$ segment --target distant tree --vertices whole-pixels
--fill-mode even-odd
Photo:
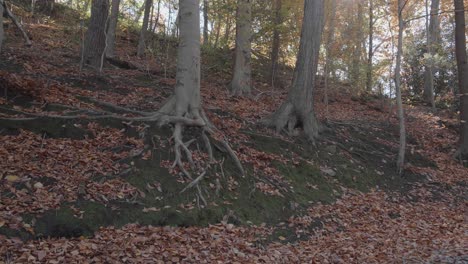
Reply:
[[[91,66],[96,69],[100,69],[102,63],[102,59],[106,46],[106,24],[108,16],[109,6],[108,0],[93,0],[92,5],[91,16],[88,29],[84,41],[84,47],[82,57],[82,64]]]
[[[137,55],[138,57],[142,57],[144,55],[146,47],[146,41],[148,29],[149,20],[151,8],[153,4],[153,0],[145,0],[145,6],[143,22],[140,34],[137,51]]]
[[[203,35],[203,44],[209,44],[209,36],[208,32],[209,18],[209,5],[208,0],[203,0],[203,14],[204,18]]]
[[[368,55],[367,62],[366,83],[366,88],[367,92],[372,92],[373,84],[373,66],[374,46],[373,48],[374,26],[375,21],[374,14],[374,1],[376,0],[369,0],[369,26],[368,31],[369,29],[368,36]]]
[[[236,36],[235,63],[233,77],[231,84],[231,93],[236,96],[240,96],[250,94],[251,90],[251,39],[252,35],[251,22],[251,0],[238,0],[236,23]]]
[[[458,75],[458,80],[460,99],[460,120],[461,118],[459,149],[457,155],[462,158],[468,158],[468,67],[466,47],[466,31],[465,8],[463,0],[454,0],[455,16],[455,44]]]
[[[274,22],[273,35],[272,43],[271,58],[271,64],[270,75],[271,85],[275,87],[277,73],[279,64],[278,59],[279,61],[280,41],[280,27],[282,23],[282,0],[275,0],[274,3],[274,19],[273,24]]]
[[[110,58],[114,57],[115,55],[115,41],[116,31],[118,19],[119,12],[120,0],[112,0],[111,13],[109,21],[109,25],[107,31],[107,43],[106,56]]]
[[[429,9],[428,4],[426,0],[426,39],[427,53],[431,55],[431,57],[426,65],[425,69],[424,82],[424,101],[429,104],[435,109],[434,90],[434,65],[432,56],[434,55],[434,50],[437,43],[440,39],[439,21],[439,17],[438,13],[439,11],[440,0],[431,0],[430,15],[427,9]]]
[[[320,127],[315,115],[313,104],[313,98],[321,41],[323,28],[324,6],[324,0],[305,0],[304,5],[304,14],[300,45],[292,86],[292,87],[285,102],[280,107],[270,118],[266,120],[266,124],[275,128],[278,133],[285,129],[291,134],[296,127],[302,127],[307,137],[312,140],[318,137]]]
[[[331,65],[332,63],[331,52],[334,41],[336,16],[337,6],[336,0],[331,0],[329,3],[329,11],[327,15],[328,25],[328,30],[326,39],[325,44],[325,55],[324,78],[324,101],[326,105],[326,115],[328,119],[328,110],[329,96],[328,98],[329,90],[329,78]]]

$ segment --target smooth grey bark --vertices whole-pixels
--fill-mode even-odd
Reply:
[[[403,49],[403,34],[404,26],[403,15],[403,11],[405,4],[404,0],[398,0],[398,26],[399,24],[398,39],[397,54],[395,70],[395,83],[397,106],[398,113],[400,132],[400,143],[398,155],[397,160],[397,170],[400,175],[403,173],[404,167],[405,158],[406,142],[406,132],[404,112],[402,101],[401,88],[401,64]]]
[[[468,67],[466,47],[466,33],[465,8],[463,0],[454,0],[455,16],[455,44],[457,64],[458,74],[458,80],[460,99],[460,133],[459,148],[456,155],[462,158],[468,158]]]
[[[275,0],[274,3],[274,10],[275,14],[274,18],[274,22],[273,37],[271,55],[271,63],[270,76],[271,84],[274,88],[275,87],[276,81],[276,77],[278,70],[279,63],[278,63],[280,47],[280,27],[282,23],[282,0]]]
[[[209,13],[209,7],[208,0],[204,0],[203,3],[203,14],[204,18],[203,37],[203,44],[207,45],[208,43],[209,45],[208,23],[209,25],[209,16],[208,11]]]
[[[3,4],[3,0],[0,0],[0,53],[2,50],[2,45],[5,38],[3,24],[3,15],[4,11]]]
[[[367,72],[366,88],[367,92],[372,92],[373,84],[373,57],[374,53],[373,46],[374,21],[374,14],[373,16],[374,9],[373,0],[369,0],[369,29],[368,50]]]
[[[324,78],[324,102],[326,106],[326,118],[328,118],[329,95],[329,80],[330,70],[332,62],[331,57],[331,49],[333,45],[334,41],[335,29],[335,18],[336,14],[337,6],[336,0],[331,0],[330,5],[330,11],[328,15],[328,32],[327,39],[325,45],[325,55]]]
[[[440,0],[432,0],[431,2],[430,15],[429,13],[428,0],[426,0],[426,41],[427,51],[431,56],[430,60],[427,64],[425,68],[424,79],[424,94],[423,92],[424,101],[432,106],[432,108],[435,108],[434,91],[434,82],[433,77],[435,73],[433,58],[435,47],[440,40],[439,17],[438,13],[439,11]]]
[[[275,128],[278,133],[285,129],[291,134],[293,133],[295,128],[302,127],[306,136],[313,141],[318,137],[320,126],[316,118],[313,105],[313,94],[314,90],[323,28],[324,12],[324,0],[305,0],[304,5],[304,16],[299,50],[291,89],[286,100],[272,116],[265,121],[267,125]]]
[[[149,19],[151,8],[153,4],[153,0],[146,0],[145,2],[145,6],[144,17],[142,27],[140,33],[138,45],[137,50],[137,55],[138,57],[142,57],[144,55],[146,47],[146,35],[147,35]]]
[[[110,58],[114,57],[115,55],[115,39],[118,20],[120,1],[121,0],[112,0],[111,13],[109,21],[109,25],[107,31],[107,43],[106,56]]]
[[[252,34],[251,25],[251,0],[237,0],[236,33],[235,63],[233,77],[230,87],[232,95],[237,96],[249,95],[251,92],[251,38]]]
[[[105,51],[106,45],[106,25],[108,17],[109,8],[109,4],[108,0],[93,0],[91,12],[91,16],[88,29],[85,36],[83,53],[82,60],[83,58],[82,65],[88,65],[96,69],[100,69],[102,62],[102,57]]]

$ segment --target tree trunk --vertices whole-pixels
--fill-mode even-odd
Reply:
[[[398,23],[399,27],[398,36],[398,42],[396,63],[395,70],[395,84],[397,104],[398,113],[400,130],[400,144],[398,156],[397,161],[397,170],[400,175],[402,174],[404,167],[405,158],[406,142],[406,133],[404,112],[403,108],[401,90],[401,62],[403,50],[403,37],[404,23],[403,18],[404,0],[398,0]]]
[[[208,25],[209,23],[208,17],[209,7],[208,0],[204,0],[203,3],[203,10],[204,20],[203,37],[203,44],[207,45],[208,43],[209,45]]]
[[[110,17],[109,24],[107,32],[107,43],[106,56],[110,58],[114,57],[115,55],[115,41],[116,31],[118,19],[119,12],[120,0],[112,0],[111,14]]]
[[[434,82],[433,77],[435,73],[433,58],[435,46],[440,40],[439,20],[439,16],[438,14],[439,10],[440,0],[432,0],[431,2],[430,15],[428,9],[428,4],[426,0],[426,31],[427,51],[431,56],[430,61],[426,65],[425,69],[424,88],[424,95],[423,95],[425,102],[429,104],[435,109],[434,90]]]
[[[141,7],[135,12],[136,14],[134,22],[135,24],[139,23],[141,16],[142,15],[144,10],[145,10],[146,5],[146,1],[144,1]]]
[[[3,4],[3,0],[0,0],[0,53],[2,50],[2,45],[5,38],[3,24],[3,17],[4,11]]]
[[[458,75],[458,81],[460,97],[460,116],[461,120],[460,131],[460,138],[458,154],[462,158],[468,158],[468,68],[466,46],[466,32],[465,9],[463,0],[454,0],[455,16],[455,40]]]
[[[251,16],[251,0],[237,0],[238,8],[237,7],[236,29],[236,54],[233,78],[231,84],[231,93],[236,96],[248,95],[251,91]]]
[[[107,17],[108,19],[109,4],[108,0],[93,0],[92,5],[91,16],[88,30],[87,30],[84,42],[83,61],[81,62],[85,65],[89,65],[96,69],[100,69],[102,61],[102,57],[104,54],[106,46],[106,32],[105,34],[106,27]]]
[[[328,112],[329,98],[328,94],[329,90],[329,83],[330,67],[332,63],[331,56],[331,49],[333,45],[334,40],[335,28],[335,21],[336,11],[337,7],[336,0],[332,0],[330,3],[330,12],[328,15],[328,21],[329,21],[327,38],[325,46],[325,54],[324,79],[324,100],[326,107],[326,116],[328,119]]]
[[[356,91],[360,89],[359,85],[360,83],[361,62],[362,50],[363,32],[362,28],[363,24],[363,7],[361,1],[358,1],[357,16],[355,37],[354,41],[355,43],[355,47],[353,57],[353,64],[351,70],[351,81]]]
[[[230,36],[231,28],[231,24],[232,18],[229,14],[226,19],[226,22],[224,36],[224,43],[226,47],[229,45]]]
[[[302,127],[307,137],[312,141],[318,137],[320,127],[315,115],[313,104],[313,94],[315,85],[316,75],[318,65],[319,53],[323,28],[324,4],[324,0],[305,0],[304,7],[304,16],[300,44],[293,81],[292,87],[285,102],[280,107],[266,122],[270,127],[275,127],[277,132],[287,129],[290,134],[298,127]]]
[[[273,38],[271,56],[271,65],[270,76],[271,84],[274,88],[275,87],[277,71],[278,71],[278,62],[280,47],[280,27],[282,23],[282,0],[275,0],[274,5],[275,14],[274,23]]]
[[[373,11],[374,13],[373,6],[373,0],[369,0],[369,30],[368,51],[367,71],[367,75],[366,88],[367,92],[372,92],[373,84],[373,54],[373,40],[374,22]]]
[[[148,29],[148,25],[149,17],[152,5],[153,5],[153,0],[146,0],[145,3],[145,7],[143,23],[140,34],[138,46],[137,51],[137,55],[138,57],[142,57],[144,55],[146,47],[146,37]]]
[[[160,11],[161,0],[158,0],[157,10],[156,17],[154,25],[154,27],[150,30],[154,33],[156,33],[156,30],[159,23]]]

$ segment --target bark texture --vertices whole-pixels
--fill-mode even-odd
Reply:
[[[466,33],[465,8],[463,0],[454,0],[455,14],[455,36],[456,54],[458,74],[458,81],[460,96],[460,103],[461,123],[460,130],[459,155],[463,158],[468,158],[468,67],[466,47]]]
[[[106,47],[106,24],[108,16],[109,4],[108,0],[93,0],[92,5],[91,16],[88,29],[85,36],[84,44],[83,59],[82,63],[85,65],[88,65],[96,69],[100,68],[102,61],[102,57]]]
[[[109,24],[107,32],[107,43],[106,56],[110,58],[114,57],[115,55],[115,39],[118,20],[120,1],[121,0],[112,0],[111,15],[110,14]]]
[[[271,60],[271,66],[270,75],[271,85],[274,87],[276,83],[276,76],[278,71],[278,67],[279,63],[278,63],[280,47],[280,27],[282,23],[282,0],[275,0],[274,5],[275,16],[274,21],[273,39],[272,43]]]
[[[427,52],[432,56],[437,45],[440,40],[439,17],[438,13],[439,11],[440,0],[432,0],[431,3],[430,13],[426,19],[426,27],[427,31],[426,34],[427,48]],[[432,59],[428,63],[425,68],[424,83],[424,92],[423,96],[425,102],[429,104],[435,109],[434,92],[434,83],[433,76],[435,75],[435,71]]]
[[[251,91],[251,20],[251,0],[238,0],[237,3],[238,4],[236,24],[236,47],[235,51],[236,55],[235,60],[235,64],[233,78],[231,84],[231,93],[236,96],[248,95]]]
[[[142,57],[144,55],[146,47],[146,37],[148,29],[148,26],[151,8],[153,4],[153,0],[146,0],[145,3],[145,7],[143,23],[140,34],[138,46],[137,51],[137,55],[138,57]]]
[[[399,174],[403,173],[405,159],[406,141],[406,132],[404,112],[403,108],[401,90],[401,64],[403,49],[403,37],[404,23],[403,18],[404,0],[398,0],[398,23],[399,27],[398,36],[398,42],[396,63],[395,70],[395,83],[397,104],[400,132],[400,142],[399,151],[397,159],[397,169]]]
[[[304,16],[300,44],[293,81],[292,87],[285,102],[280,107],[266,122],[269,126],[274,127],[278,133],[285,129],[291,134],[295,128],[302,127],[307,137],[313,141],[318,137],[319,131],[319,124],[315,116],[313,105],[313,93],[315,85],[316,75],[318,65],[319,53],[323,28],[324,4],[324,0],[305,0],[304,7]]]

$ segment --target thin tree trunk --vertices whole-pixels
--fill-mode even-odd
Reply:
[[[108,0],[93,0],[92,5],[91,16],[88,30],[87,30],[84,42],[84,53],[82,57],[83,59],[82,63],[85,65],[89,65],[95,69],[99,69],[101,65],[102,59],[102,55],[104,54],[106,45],[106,32],[105,34],[106,27],[107,17],[108,19],[109,4]]]
[[[136,16],[134,22],[135,24],[139,23],[140,20],[144,10],[145,10],[146,5],[146,1],[144,1],[141,7],[137,10],[136,11]]]
[[[203,12],[204,20],[203,37],[203,44],[207,45],[208,43],[209,45],[208,25],[209,23],[208,17],[209,7],[208,0],[204,0],[203,3]]]
[[[438,29],[439,25],[439,19],[438,14],[439,10],[440,0],[432,0],[431,2],[430,15],[429,12],[429,7],[428,0],[426,0],[426,39],[427,51],[431,56],[430,60],[427,63],[425,68],[424,83],[424,92],[423,96],[425,102],[431,105],[433,109],[435,109],[434,90],[434,82],[433,77],[435,73],[433,59],[435,45],[438,41],[440,34]]]
[[[465,8],[463,0],[454,0],[455,16],[455,44],[458,74],[458,81],[460,97],[460,137],[458,155],[461,158],[468,158],[468,67],[466,47],[466,33]]]
[[[115,55],[115,41],[117,25],[119,12],[120,0],[112,0],[111,14],[110,17],[109,24],[107,32],[107,43],[106,56],[110,58],[114,57]]]
[[[318,137],[320,127],[315,115],[313,104],[313,95],[318,65],[319,53],[323,28],[324,4],[324,0],[305,0],[304,7],[304,16],[300,44],[293,81],[292,87],[285,102],[280,107],[266,122],[267,125],[274,127],[278,133],[285,129],[292,134],[297,127],[302,127],[307,137],[312,141]]]
[[[280,27],[282,23],[282,0],[275,0],[274,3],[274,8],[275,14],[274,23],[273,38],[271,56],[271,61],[270,78],[272,87],[275,87],[277,71],[278,71],[278,62],[280,47]]]
[[[154,26],[151,30],[153,33],[156,33],[156,30],[159,23],[160,11],[161,0],[158,0],[157,12],[155,21]]]
[[[327,38],[325,46],[325,55],[324,80],[324,102],[326,106],[326,118],[328,118],[329,112],[329,83],[330,67],[332,63],[331,56],[331,49],[333,45],[334,41],[335,27],[335,21],[336,11],[337,7],[336,0],[332,0],[330,3],[330,12],[328,15],[328,21],[329,21]]]
[[[366,88],[367,92],[372,92],[373,84],[373,37],[374,27],[373,4],[373,0],[369,0],[369,33],[368,48],[368,52],[367,73],[367,77]]]
[[[355,35],[355,47],[353,57],[353,63],[351,71],[351,78],[352,84],[356,91],[360,89],[359,85],[360,83],[360,78],[362,49],[363,31],[362,29],[363,25],[363,7],[361,1],[358,1],[357,18],[355,30],[356,30]]]
[[[5,38],[3,24],[3,12],[4,14],[3,0],[0,0],[0,54],[2,50],[2,45]]]
[[[148,29],[148,25],[149,17],[152,5],[153,5],[153,0],[146,0],[145,3],[145,9],[143,22],[140,34],[139,41],[137,49],[137,55],[138,57],[142,57],[144,55],[146,47],[146,37]]]
[[[233,78],[230,86],[232,95],[239,96],[251,94],[251,35],[252,37],[251,28],[251,0],[237,0],[238,5],[236,23],[236,54]]]
[[[401,62],[403,50],[403,37],[404,23],[403,18],[404,0],[398,0],[398,23],[399,27],[398,36],[398,42],[396,63],[395,70],[395,84],[397,104],[398,113],[400,130],[400,144],[397,161],[397,170],[400,175],[403,173],[404,167],[405,158],[406,142],[406,133],[404,111],[402,102],[401,87]]]
[[[225,45],[228,46],[229,44],[231,28],[232,17],[229,14],[226,19],[226,23],[225,27],[224,38]]]
[[[31,46],[32,44],[32,43],[27,33],[24,29],[23,27],[17,19],[16,17],[7,6],[5,2],[3,0],[2,2],[3,10],[5,10],[1,13],[2,17],[4,13],[10,18],[18,29],[22,34],[27,46]],[[2,25],[3,27],[3,24]]]

